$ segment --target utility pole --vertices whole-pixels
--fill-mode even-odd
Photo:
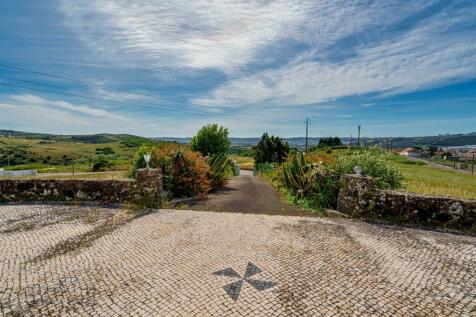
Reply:
[[[75,150],[76,142],[74,137],[73,136],[73,140],[74,146],[72,152],[71,150],[72,162],[72,173],[73,177],[75,173],[75,168],[74,164],[75,162],[75,157],[73,151]]]
[[[351,133],[350,137],[349,146],[352,147],[353,140],[353,136]]]
[[[472,153],[472,157],[471,172],[473,176],[474,174],[474,169],[475,157],[475,153]]]
[[[358,131],[357,144],[358,148],[360,145],[360,139],[361,125],[358,125]]]
[[[307,154],[308,148],[308,130],[309,122],[309,118],[307,117],[305,122],[306,124],[306,132],[305,147],[305,151]]]
[[[473,176],[474,174],[474,169],[475,157],[475,153],[472,153],[472,157],[471,172]]]

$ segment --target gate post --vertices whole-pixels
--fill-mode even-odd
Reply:
[[[340,189],[338,194],[337,211],[350,215],[359,215],[368,211],[370,202],[374,199],[374,184],[372,178],[364,176],[352,174],[346,174],[341,177],[340,182]]]
[[[138,169],[136,175],[136,179],[142,198],[147,201],[159,201],[163,189],[162,180],[162,172],[160,168],[154,169],[147,169]]]

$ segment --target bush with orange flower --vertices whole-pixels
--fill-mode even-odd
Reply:
[[[138,150],[132,162],[131,176],[134,176],[137,169],[146,167],[143,154],[148,153],[152,155],[149,164],[150,168],[160,168],[162,171],[164,189],[168,191],[175,197],[181,197],[202,196],[207,194],[212,189],[212,182],[210,178],[210,168],[207,158],[200,155],[200,153],[192,151],[188,146],[175,143],[164,143],[158,146],[141,146]]]

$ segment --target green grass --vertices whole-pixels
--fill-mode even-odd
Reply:
[[[245,156],[241,156],[233,154],[228,156],[230,157],[229,158],[236,161],[239,166],[240,164],[240,168],[243,169],[253,169],[254,165],[254,159],[253,157]]]
[[[394,156],[392,161],[400,170],[404,176],[405,191],[435,196],[444,196],[471,199],[476,199],[476,176],[429,166],[422,162],[405,160],[405,158]],[[409,162],[416,162],[414,163],[407,163]]]
[[[111,172],[103,172],[82,174],[81,171],[79,174],[75,173],[75,175],[69,174],[59,173],[43,174],[39,174],[36,176],[8,177],[0,177],[0,179],[76,179],[99,180],[105,180],[120,179],[118,180],[128,179],[128,171],[113,171]]]
[[[128,172],[124,171],[115,171],[111,172],[105,172],[93,173],[83,174],[67,175],[41,174],[36,178],[47,179],[78,179],[99,180],[124,179],[128,179]]]
[[[131,159],[135,153],[137,149],[124,141],[97,144],[76,142],[59,140],[51,140],[31,139],[15,137],[0,137],[0,167],[10,170],[31,169],[37,169],[39,173],[54,172],[68,172],[72,170],[72,161],[75,160],[75,170],[80,171],[91,171],[95,161],[102,159],[112,163],[108,170],[124,170],[129,168]],[[110,148],[110,154],[106,155],[100,150],[106,148]],[[9,157],[10,166],[7,169],[7,157]]]

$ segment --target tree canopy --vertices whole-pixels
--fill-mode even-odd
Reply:
[[[270,136],[265,132],[257,145],[253,147],[254,153],[255,163],[280,163],[284,162],[289,152],[289,147],[288,143],[283,141],[280,137]]]
[[[229,151],[230,144],[229,137],[228,138],[229,133],[228,129],[223,127],[216,124],[208,124],[202,127],[195,136],[191,139],[191,150],[200,152],[203,156],[212,156]]]
[[[324,138],[321,138],[319,141],[318,147],[326,147],[341,146],[343,145],[339,137],[328,137]]]

